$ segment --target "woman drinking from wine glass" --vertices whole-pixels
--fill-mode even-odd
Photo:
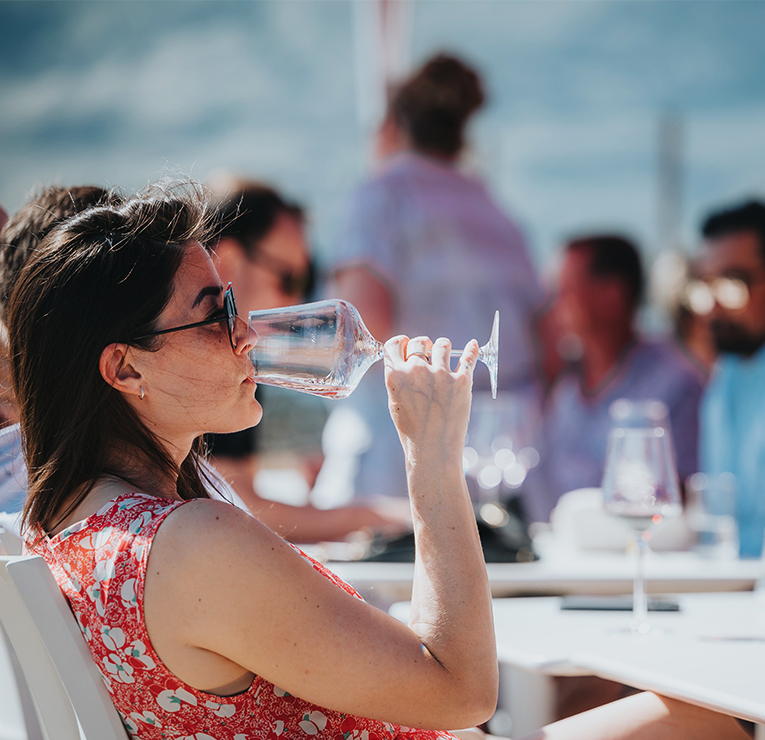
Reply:
[[[117,204],[88,209],[51,232],[28,262],[16,284],[7,309],[13,373],[29,475],[29,492],[24,512],[28,549],[44,556],[69,601],[114,702],[132,737],[142,739],[255,740],[304,737],[435,740],[448,728],[480,723],[492,715],[498,689],[489,589],[461,461],[478,346],[470,341],[454,373],[449,369],[449,340],[397,337],[386,343],[386,378],[390,409],[404,447],[417,546],[411,618],[408,628],[365,603],[345,585],[250,516],[224,502],[210,500],[200,476],[198,443],[202,434],[232,432],[258,423],[261,413],[247,365],[247,327],[237,314],[233,292],[221,284],[206,247],[208,217],[198,191],[189,185],[185,192],[157,188]],[[699,737],[724,737],[706,712],[643,694],[625,708],[544,730],[539,737],[627,738],[648,727],[650,737],[678,737],[677,716]]]
[[[355,729],[383,739],[412,733],[398,726],[423,727],[413,737],[437,738],[443,729],[480,723],[491,715],[496,700],[497,678],[489,590],[461,463],[477,344],[469,344],[456,371],[449,371],[449,341],[397,337],[388,342],[386,360],[391,409],[406,449],[418,547],[412,623],[408,628],[370,606],[256,520],[224,502],[210,500],[200,478],[198,440],[206,432],[231,432],[257,424],[261,415],[247,365],[247,326],[237,315],[232,291],[222,286],[206,247],[206,212],[194,188],[182,193],[157,190],[112,207],[96,207],[75,217],[49,235],[23,271],[8,305],[12,364],[30,480],[24,519],[29,549],[44,556],[72,606],[116,706],[131,734],[137,738],[186,737],[206,738],[335,737]],[[432,364],[413,354],[432,350]]]

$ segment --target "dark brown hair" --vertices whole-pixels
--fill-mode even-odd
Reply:
[[[29,257],[52,228],[79,212],[103,202],[110,201],[115,203],[119,201],[120,196],[114,192],[95,186],[79,186],[75,187],[49,186],[34,194],[9,220],[0,234],[0,319],[5,323],[7,303],[19,273]]]
[[[751,232],[756,234],[760,243],[760,256],[765,262],[765,203],[756,200],[752,200],[716,211],[707,216],[702,225],[702,234],[706,240],[717,239],[734,233]]]
[[[259,181],[236,181],[237,187],[215,202],[219,226],[216,230],[216,238],[228,237],[238,241],[251,258],[256,256],[261,242],[273,228],[279,215],[286,215],[302,223],[305,217],[303,208],[295,203],[286,201],[275,189]]]
[[[486,100],[480,77],[476,71],[456,57],[444,54],[439,54],[430,59],[395,91],[390,101],[389,110],[398,125],[406,132],[415,148],[424,152],[450,157],[457,155],[464,145],[464,129],[469,118]]]
[[[591,276],[618,279],[623,285],[631,308],[636,309],[641,303],[645,287],[645,281],[641,258],[637,246],[629,239],[621,235],[607,234],[596,234],[576,238],[569,241],[566,246],[566,251],[579,250],[586,250],[590,257],[588,268]]]
[[[29,488],[23,514],[23,526],[48,532],[69,515],[87,495],[98,478],[106,473],[120,475],[119,460],[129,458],[131,463],[169,478],[177,476],[177,490],[182,499],[209,497],[200,477],[197,448],[178,466],[162,442],[141,421],[128,402],[99,373],[99,359],[104,348],[112,342],[129,342],[151,352],[160,348],[164,339],[157,337],[131,342],[129,338],[151,332],[172,294],[175,275],[183,259],[185,247],[191,240],[207,245],[210,219],[203,191],[199,186],[187,183],[182,185],[159,184],[121,203],[94,207],[74,216],[50,232],[29,259],[18,278],[7,309],[12,378],[19,405],[23,447],[29,472]]]

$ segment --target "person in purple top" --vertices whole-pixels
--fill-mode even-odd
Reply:
[[[698,410],[703,386],[701,373],[672,342],[646,340],[636,331],[635,318],[642,297],[644,282],[639,254],[633,243],[621,236],[593,235],[572,241],[565,245],[557,295],[552,309],[562,334],[575,337],[581,357],[564,371],[553,385],[546,400],[543,417],[545,442],[540,473],[545,481],[526,502],[533,520],[546,522],[560,495],[576,488],[601,486],[607,438],[611,423],[609,408],[615,400],[623,398],[633,401],[657,399],[667,406],[680,480],[697,471]]]
[[[395,91],[378,136],[377,152],[382,162],[377,172],[354,191],[332,271],[332,295],[347,299],[357,307],[372,334],[381,341],[399,332],[428,333],[433,336],[449,336],[458,348],[474,337],[482,343],[488,339],[495,310],[500,310],[499,390],[513,391],[528,388],[535,371],[530,331],[531,317],[542,297],[520,228],[494,200],[483,183],[460,166],[468,121],[485,101],[484,87],[477,72],[456,57],[440,54],[429,60]],[[373,368],[346,404],[355,408],[371,428],[373,439],[370,450],[362,457],[356,495],[404,495],[403,458],[391,423],[387,418],[381,367]],[[489,379],[484,367],[478,369],[475,380],[477,389],[489,389]]]

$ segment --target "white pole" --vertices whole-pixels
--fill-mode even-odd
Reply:
[[[354,45],[356,76],[358,122],[364,132],[369,133],[379,124],[385,113],[389,88],[406,75],[410,68],[412,28],[410,0],[354,0],[353,8],[354,18]]]

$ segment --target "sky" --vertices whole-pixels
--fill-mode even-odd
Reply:
[[[271,181],[310,210],[312,239],[322,261],[329,262],[338,239],[348,196],[370,169],[369,123],[360,112],[364,44],[359,42],[359,0],[0,0],[0,201],[10,212],[23,203],[31,188],[49,183],[117,185],[132,190],[164,174],[188,174],[203,181],[224,170]],[[765,193],[765,1],[750,0],[408,0],[408,58],[416,65],[438,50],[455,51],[482,71],[491,100],[471,128],[468,166],[486,180],[499,202],[521,223],[536,262],[545,264],[565,236],[595,229],[619,230],[638,239],[649,259],[669,244],[659,233],[658,122],[669,115],[682,124],[681,231],[672,239],[693,250],[700,220],[709,209]]]

